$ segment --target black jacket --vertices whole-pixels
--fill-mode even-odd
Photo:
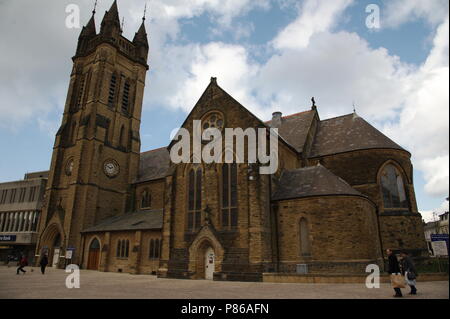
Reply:
[[[409,272],[410,272],[417,276],[417,272],[413,262],[411,258],[412,257],[407,256],[403,258],[401,263],[402,265],[402,271],[403,275],[406,271]]]
[[[390,274],[395,273],[401,273],[399,263],[395,255],[393,254],[388,257],[388,271]]]
[[[40,265],[43,266],[47,266],[48,264],[48,260],[47,256],[46,256],[42,257],[42,258],[40,262]]]

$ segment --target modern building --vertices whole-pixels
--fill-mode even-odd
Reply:
[[[38,236],[37,232],[48,175],[48,172],[27,173],[23,180],[3,183],[0,184],[0,263],[8,262],[8,256],[16,259],[23,255],[27,256],[30,261],[33,261],[35,253],[35,248]]]
[[[94,270],[136,273],[155,273],[161,277],[226,280],[261,280],[263,272],[295,272],[298,264],[307,264],[309,272],[364,273],[368,264],[383,264],[386,248],[407,250],[414,256],[428,255],[421,218],[415,199],[411,154],[354,113],[322,121],[315,104],[296,114],[285,116],[277,111],[269,122],[259,119],[218,85],[214,77],[182,125],[194,137],[194,120],[202,120],[200,131],[212,128],[277,129],[278,165],[275,173],[268,175],[260,174],[261,162],[237,163],[238,151],[234,149],[232,163],[207,163],[195,158],[193,163],[172,163],[169,153],[178,144],[174,140],[166,147],[141,153],[140,132],[142,107],[149,49],[144,21],[132,41],[123,37],[116,0],[102,20],[100,31],[96,31],[94,15],[80,34],[61,126],[56,136],[39,233],[38,254],[48,253],[55,265],[62,266],[69,261]],[[262,135],[262,140],[269,146],[270,135]],[[249,155],[246,150],[242,156],[248,159]]]

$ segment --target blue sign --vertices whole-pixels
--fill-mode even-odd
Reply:
[[[448,241],[449,239],[449,235],[447,234],[431,234],[430,237],[431,235],[431,240],[434,241]]]
[[[15,235],[0,235],[0,242],[14,242],[16,241],[16,237],[18,236]]]

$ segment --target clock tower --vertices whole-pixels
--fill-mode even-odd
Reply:
[[[81,232],[107,218],[125,213],[130,209],[132,196],[132,184],[138,173],[140,153],[140,123],[146,74],[149,68],[147,62],[149,48],[145,26],[145,17],[132,42],[123,37],[116,0],[105,14],[98,34],[95,25],[95,9],[89,23],[82,29],[73,61],[73,67],[61,126],[56,135],[42,216],[40,220],[37,254],[48,253],[50,264],[62,266],[66,262],[64,256],[72,255],[70,263],[81,264],[83,246]]]

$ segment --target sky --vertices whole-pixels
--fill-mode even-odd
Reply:
[[[309,109],[311,96],[315,96],[321,120],[350,113],[354,104],[358,114],[411,153],[414,167],[414,183],[419,210],[427,221],[434,219],[432,212],[441,213],[448,210],[449,170],[449,0],[333,0],[118,0],[119,14],[124,20],[124,36],[131,40],[142,21],[144,6],[148,4],[146,24],[150,45],[149,63],[151,68],[147,75],[141,131],[142,152],[168,145],[171,131],[180,126],[209,83],[211,77],[217,77],[219,85],[260,118],[268,121],[273,111],[280,111],[285,115]],[[86,24],[92,13],[95,0],[0,0],[0,181],[19,180],[27,172],[49,169],[55,134],[61,122],[74,53],[81,28],[67,28],[67,5],[74,4],[79,7],[81,26]],[[97,30],[105,12],[112,5],[112,0],[99,0],[96,15]]]

